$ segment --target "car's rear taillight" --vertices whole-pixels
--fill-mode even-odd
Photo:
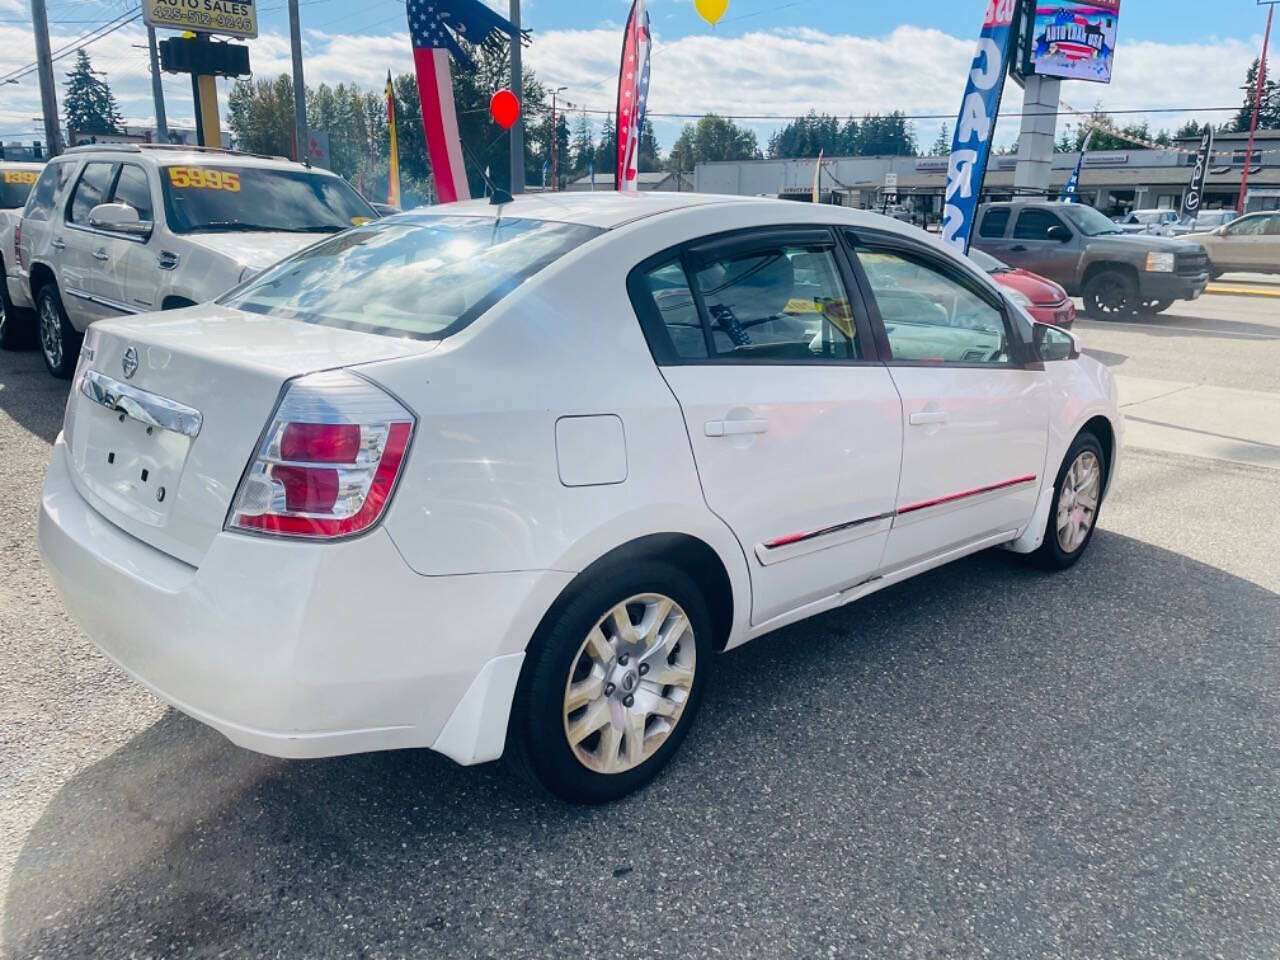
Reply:
[[[315,539],[331,539],[361,533],[376,524],[386,508],[405,459],[414,427],[414,417],[400,403],[371,383],[352,374],[340,371],[303,376],[289,384],[262,442],[234,498],[227,524],[228,529]]]

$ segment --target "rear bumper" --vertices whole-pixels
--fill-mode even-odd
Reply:
[[[527,572],[429,578],[410,571],[384,530],[339,544],[294,543],[222,533],[195,569],[122,532],[90,507],[71,482],[65,445],[59,437],[44,488],[38,538],[46,565],[68,610],[101,651],[158,696],[246,748],[280,757],[313,757],[407,747],[435,747],[465,764],[499,757],[522,652],[545,610],[570,578],[570,574]]]
[[[5,277],[6,288],[10,302],[18,309],[31,309],[33,304],[28,291],[28,283],[25,277],[17,274],[11,274]]]
[[[1202,294],[1210,279],[1208,271],[1194,276],[1186,276],[1170,273],[1140,272],[1139,288],[1142,298],[1156,300],[1187,300],[1196,299]]]

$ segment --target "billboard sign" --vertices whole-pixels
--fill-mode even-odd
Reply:
[[[256,38],[259,32],[256,0],[141,0],[144,23],[153,28],[206,33],[249,39]]]
[[[1035,6],[1028,55],[1027,72],[1050,77],[1108,83],[1111,79],[1118,28],[1120,0],[1090,0],[1086,2],[1049,2],[1038,0]]]
[[[982,29],[969,74],[963,101],[956,124],[948,164],[943,217],[942,239],[962,253],[966,253],[991,151],[992,140],[1012,47],[1013,25],[1019,0],[989,0]]]

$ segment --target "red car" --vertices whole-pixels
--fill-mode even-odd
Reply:
[[[971,249],[969,256],[979,267],[989,273],[998,284],[1005,288],[1011,299],[1023,306],[1036,321],[1068,329],[1073,325],[1076,314],[1075,305],[1060,285],[1042,276],[1023,269],[1011,267],[991,255],[976,249]]]

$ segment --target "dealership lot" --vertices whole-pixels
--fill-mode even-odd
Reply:
[[[1086,348],[1116,372],[1131,422],[1127,456],[1090,556],[1065,575],[1045,576],[1001,552],[984,553],[719,659],[698,726],[668,772],[643,793],[607,808],[574,809],[533,797],[496,766],[466,771],[429,752],[286,763],[245,753],[136,688],[85,642],[50,591],[33,544],[39,484],[66,394],[33,353],[0,355],[0,646],[0,954],[8,956],[404,956],[980,955],[1274,956],[1280,949],[1280,572],[1271,556],[1280,533],[1280,415],[1280,298],[1227,294],[1176,305],[1163,317],[1123,324],[1078,323]],[[1279,288],[1245,279],[1234,284],[1262,294]]]

